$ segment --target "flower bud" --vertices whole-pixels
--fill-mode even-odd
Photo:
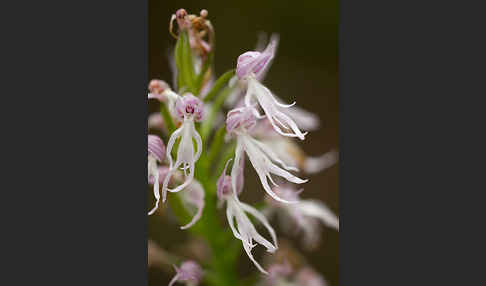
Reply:
[[[257,120],[255,114],[256,110],[250,106],[245,108],[240,108],[234,109],[228,112],[226,123],[226,129],[228,133],[230,133],[241,127],[246,130],[250,130],[256,124]]]
[[[164,81],[156,79],[154,79],[150,81],[148,88],[151,94],[162,94],[165,90],[169,89],[169,85]]]
[[[176,13],[176,19],[180,30],[188,29],[190,26],[190,22],[188,18],[185,16],[188,16],[186,10],[181,8],[182,9],[177,10]]]
[[[243,79],[249,75],[254,74],[258,80],[264,73],[274,56],[276,47],[276,40],[272,40],[263,52],[252,51],[246,52],[239,56],[237,60],[237,64],[236,73],[239,79]]]
[[[177,273],[171,281],[170,280],[169,286],[173,285],[176,281],[190,281],[196,284],[197,285],[200,281],[202,277],[202,270],[200,266],[196,262],[192,261],[186,261],[178,268],[174,266],[176,270]]]
[[[154,135],[148,135],[148,154],[151,155],[159,161],[162,162],[165,156],[165,146],[163,142],[158,136]]]

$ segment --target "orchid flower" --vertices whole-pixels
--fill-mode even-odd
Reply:
[[[199,284],[200,281],[203,275],[202,270],[198,263],[190,260],[186,261],[181,264],[180,268],[179,268],[174,265],[175,271],[176,269],[176,274],[173,278],[168,285],[168,286],[172,286],[175,282],[180,281],[184,282],[189,281],[195,284],[195,285]]]
[[[316,130],[320,124],[318,115],[315,114],[295,105],[288,108],[284,107],[277,107],[280,111],[285,113],[292,119],[294,120],[298,128],[308,131]],[[243,98],[248,87],[248,81],[244,80],[238,80],[238,76],[236,75],[231,80],[229,85],[232,89],[225,103],[225,106],[230,107],[239,107],[245,103]],[[258,56],[258,52],[263,53],[269,53],[265,49],[267,36],[265,33],[261,33],[258,38],[256,49],[255,47],[256,52],[252,52]],[[273,57],[264,63],[265,68],[258,71],[257,78],[259,82],[263,82],[267,72],[271,66]],[[274,55],[278,46],[279,38],[279,34],[272,34],[269,43],[272,43],[272,51]],[[277,95],[272,94],[277,102],[281,102],[282,101]],[[241,74],[240,74],[244,79],[244,73],[245,71],[242,65]]]
[[[184,208],[189,211],[195,208],[196,212],[195,214],[189,223],[185,225],[180,227],[182,230],[187,229],[194,225],[201,218],[204,207],[204,202],[205,192],[203,187],[198,181],[194,180],[191,184],[189,184],[186,191],[180,193],[180,194]]]
[[[202,149],[202,141],[201,137],[195,128],[194,121],[201,121],[203,114],[203,104],[201,100],[190,93],[186,93],[184,96],[178,98],[176,104],[176,114],[183,122],[181,126],[172,133],[167,145],[167,158],[168,156],[170,170],[163,182],[162,193],[163,201],[165,202],[167,191],[174,192],[179,192],[190,184],[194,177],[195,164],[201,155]],[[172,176],[179,168],[183,169],[185,177],[185,181],[180,185],[173,189],[169,189],[168,186],[169,181]],[[171,153],[175,142],[180,136],[181,138],[177,153],[177,158],[174,164]],[[196,152],[194,149],[193,138],[196,142]]]
[[[238,239],[242,241],[243,247],[249,258],[260,271],[265,274],[268,274],[255,259],[250,251],[257,245],[253,244],[253,240],[262,246],[266,247],[267,251],[273,253],[278,248],[277,243],[276,233],[269,223],[265,216],[256,209],[249,205],[241,202],[238,198],[238,190],[232,186],[236,186],[241,189],[242,185],[237,185],[237,182],[242,183],[241,179],[229,177],[226,173],[229,161],[228,161],[221,175],[218,180],[217,189],[217,195],[219,200],[226,203],[227,207],[226,212],[227,219],[234,236]],[[246,214],[247,213],[252,215],[265,226],[272,238],[273,244],[259,234]]]
[[[175,106],[176,102],[179,97],[179,95],[172,90],[167,83],[161,80],[157,80],[153,79],[149,84],[149,88],[148,99],[156,99],[168,105],[169,112],[173,115],[175,115]]]
[[[277,187],[274,188],[274,192],[286,199],[295,201],[299,201],[293,205],[281,204],[268,199],[271,208],[276,209],[281,215],[282,226],[290,230],[299,230],[303,231],[303,238],[307,246],[312,246],[316,244],[319,236],[319,221],[329,227],[339,231],[339,219],[323,202],[312,199],[300,200],[299,197],[300,191],[295,190],[290,184],[285,186]],[[289,217],[290,219],[292,223],[289,223]],[[298,228],[293,228],[292,226],[296,226]],[[265,213],[270,215],[270,212]]]
[[[154,190],[153,188],[154,195],[156,199],[156,204],[154,208],[147,214],[151,215],[158,207],[160,198],[159,189],[159,173],[157,167],[157,162],[162,162],[164,158],[165,147],[163,142],[158,136],[154,135],[148,135],[148,176],[149,182],[151,177],[153,177],[153,182]]]
[[[235,163],[232,169],[232,176],[234,181],[233,188],[236,188],[236,178],[238,173],[241,173],[240,166],[240,161],[244,161],[244,155],[247,154],[252,165],[257,173],[261,183],[268,195],[278,201],[286,203],[292,203],[289,201],[278,197],[272,190],[268,182],[268,179],[274,185],[276,185],[271,175],[273,174],[284,178],[289,181],[297,184],[301,184],[308,181],[295,176],[287,171],[298,171],[296,167],[289,166],[282,161],[276,153],[267,145],[253,138],[248,132],[256,123],[256,115],[257,111],[252,107],[246,107],[235,109],[229,112],[226,123],[228,133],[236,134],[237,140],[237,144],[235,152]],[[278,166],[279,164],[282,168]]]
[[[303,141],[306,133],[302,133],[297,125],[292,118],[282,111],[286,108],[294,107],[295,102],[289,105],[279,103],[270,90],[260,83],[260,79],[266,72],[270,63],[274,56],[276,47],[277,40],[273,38],[263,52],[252,51],[246,52],[238,57],[237,62],[236,74],[240,80],[246,81],[248,84],[245,99],[245,105],[249,107],[254,105],[252,101],[257,101],[275,130],[281,135],[291,137],[297,137]]]
[[[336,150],[332,150],[317,156],[308,156],[302,149],[292,138],[281,136],[273,130],[273,128],[268,120],[260,120],[251,131],[250,134],[254,137],[259,139],[263,143],[268,146],[278,155],[280,159],[288,165],[297,167],[301,171],[307,174],[313,174],[324,170],[334,165],[338,160],[339,155]]]
[[[192,226],[201,218],[205,203],[204,201],[205,193],[204,189],[198,180],[194,180],[187,186],[187,190],[179,193],[183,207],[185,208],[188,213],[195,212],[194,216],[189,223],[185,225],[180,227],[180,228],[184,230]],[[159,181],[164,181],[170,170],[170,168],[166,166],[160,166],[158,169],[158,177]],[[176,183],[183,181],[183,175],[179,170],[173,174],[172,178],[169,183],[171,184]],[[154,178],[153,176],[149,178],[149,184],[154,184]]]

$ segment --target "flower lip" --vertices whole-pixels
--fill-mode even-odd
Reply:
[[[190,93],[187,93],[183,96],[178,98],[176,102],[176,111],[178,116],[182,119],[186,117],[193,117],[197,121],[201,121],[203,116],[204,106],[201,100]]]
[[[165,146],[163,142],[158,136],[154,135],[148,135],[148,154],[151,155],[156,158],[159,162],[163,161],[165,154]]]

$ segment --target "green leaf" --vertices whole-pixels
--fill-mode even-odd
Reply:
[[[214,56],[214,50],[212,50],[208,55],[201,69],[201,71],[197,76],[195,86],[196,84],[197,91],[195,91],[199,94],[202,88],[202,85],[205,77],[208,71],[212,64]]]
[[[213,173],[212,177],[215,181],[219,177],[222,172],[227,161],[235,155],[236,144],[235,142],[231,142],[230,144],[225,145],[225,149],[221,152],[221,156],[217,163]]]
[[[213,99],[235,74],[235,70],[233,69],[232,69],[223,74],[222,76],[217,79],[213,86],[204,99],[204,102],[208,102]]]
[[[201,126],[201,136],[203,139],[203,141],[205,141],[209,135],[213,124],[220,109],[222,105],[231,92],[232,92],[233,88],[227,87],[221,91],[211,106],[209,113],[205,119],[204,120]]]
[[[175,125],[169,112],[165,104],[161,104],[160,107],[160,111],[163,118],[164,122],[167,127],[169,133],[168,135],[172,134],[175,130]]]
[[[212,139],[211,147],[209,151],[208,160],[208,165],[211,166],[211,164],[216,157],[220,154],[221,148],[224,142],[224,137],[226,133],[226,131],[225,126],[222,126],[216,133],[213,140]]]
[[[196,79],[191,51],[189,40],[188,36],[186,31],[181,31],[178,40],[176,44],[175,52],[176,64],[178,71],[178,78],[179,90],[183,89],[184,87],[188,89],[188,91],[195,93],[196,89],[195,83]]]

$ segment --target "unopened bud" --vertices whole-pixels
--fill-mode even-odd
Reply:
[[[156,79],[150,81],[148,88],[150,92],[151,93],[159,95],[163,93],[165,90],[169,89],[169,85],[164,81]]]

